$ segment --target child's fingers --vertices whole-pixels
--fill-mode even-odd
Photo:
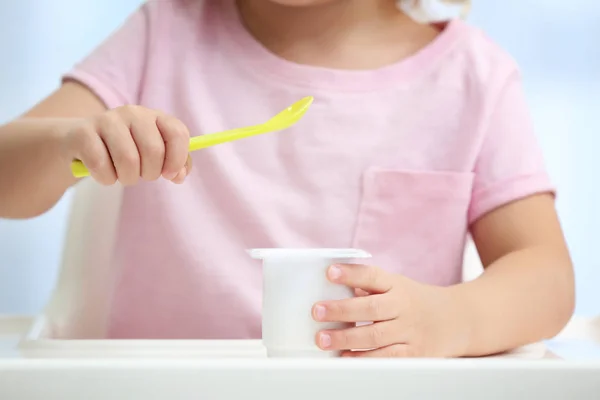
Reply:
[[[328,278],[331,282],[348,286],[352,288],[359,288],[365,291],[373,293],[384,293],[388,291],[392,288],[392,281],[388,273],[379,268],[371,266],[346,264],[334,265],[329,268],[327,272]]]
[[[312,311],[312,315],[315,320],[321,322],[357,322],[384,321],[393,319],[398,317],[398,305],[394,303],[398,300],[393,297],[385,294],[374,295],[347,299],[326,301],[320,302],[314,305]]]
[[[342,357],[361,358],[413,358],[418,356],[410,345],[406,344],[393,344],[388,346],[372,350],[364,351],[346,351],[342,353]]]
[[[176,177],[185,166],[188,159],[189,141],[189,133],[185,125],[180,121],[173,117],[160,115],[156,120],[156,124],[162,136],[166,148],[162,174],[165,179],[171,180],[175,181]]]
[[[117,179],[116,172],[108,151],[103,141],[99,136],[95,127],[91,124],[80,124],[69,136],[67,145],[71,154],[84,163],[93,179],[103,185],[111,185],[115,183]]]
[[[191,172],[193,164],[192,159],[190,154],[188,154],[188,155],[185,167],[186,167],[187,174],[189,174]]]
[[[140,155],[141,165],[141,177],[146,180],[151,181],[158,179],[162,173],[165,154],[165,144],[153,118],[134,118],[130,126],[131,133]]]
[[[191,170],[192,166],[192,160],[190,155],[188,155],[188,160],[187,158],[186,164],[172,180],[172,182],[176,183],[177,184],[182,184],[185,180],[185,179],[189,174]]]
[[[95,141],[95,150],[93,150],[93,155],[82,157],[82,161],[87,167],[91,177],[97,182],[103,185],[113,185],[117,180],[117,173],[107,148],[100,137],[96,134],[94,139]]]
[[[383,322],[338,330],[330,330],[322,331],[317,334],[316,341],[317,346],[324,350],[360,350],[375,349],[392,345],[398,342],[397,335],[393,321],[387,321]]]
[[[121,118],[116,114],[107,113],[98,121],[99,129],[99,134],[106,145],[109,152],[117,174],[118,179],[122,185],[131,185],[138,182],[140,175],[140,158],[138,150],[130,131]]]
[[[176,175],[171,181],[177,184],[179,184],[183,183],[187,174],[187,171],[185,167],[183,167]]]

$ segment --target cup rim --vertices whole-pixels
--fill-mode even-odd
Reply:
[[[264,260],[269,259],[296,258],[323,259],[347,259],[370,258],[371,254],[361,249],[347,248],[259,248],[257,249],[251,249],[247,251],[251,258]]]

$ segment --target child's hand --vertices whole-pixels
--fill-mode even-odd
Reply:
[[[378,268],[360,265],[336,265],[329,268],[327,275],[331,282],[348,286],[355,289],[358,297],[335,301],[325,301],[315,304],[312,311],[313,318],[318,321],[343,322],[374,322],[373,324],[338,330],[322,331],[317,334],[316,343],[322,350],[343,350],[342,356],[357,357],[442,357],[461,356],[467,345],[466,324],[457,307],[445,288],[424,285],[408,279],[402,276],[388,273]],[[368,350],[350,352],[346,350]]]
[[[177,119],[160,112],[139,106],[124,106],[106,112],[90,119],[78,120],[68,132],[65,138],[68,160],[78,159],[82,161],[94,179],[105,185],[113,184],[117,180],[124,185],[136,184],[140,177],[146,180],[156,180],[162,176],[167,179],[176,183],[182,183],[191,168],[191,159],[188,154],[189,132],[185,125]]]

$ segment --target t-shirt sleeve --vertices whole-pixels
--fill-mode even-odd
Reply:
[[[474,183],[469,215],[469,225],[487,213],[508,203],[536,194],[549,192],[555,195],[555,190],[547,173],[543,156],[534,131],[519,73],[515,70],[505,81],[489,114],[489,118],[484,124],[483,141],[474,168]]]
[[[101,45],[79,63],[69,72],[63,76],[63,80],[74,80],[86,86],[100,98],[109,109],[125,105],[138,103],[147,59],[150,40],[150,28],[151,12],[155,2],[151,1],[142,5],[138,10],[128,17],[124,24],[104,41]]]

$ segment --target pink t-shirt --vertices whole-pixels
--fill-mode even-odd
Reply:
[[[259,338],[261,334],[261,265],[247,256],[246,249],[261,247],[356,247],[372,252],[374,265],[434,285],[451,285],[461,281],[462,256],[469,224],[496,207],[532,194],[552,190],[532,128],[518,72],[513,60],[478,30],[458,20],[450,22],[437,39],[412,57],[378,70],[344,71],[294,64],[270,53],[245,31],[232,0],[154,1],[144,4],[124,26],[66,76],[90,87],[111,108],[127,104],[138,104],[170,113],[185,122],[194,136],[263,122],[303,96],[313,95],[316,100],[302,121],[288,130],[222,145],[193,153],[194,168],[185,185],[178,186],[162,180],[126,188],[114,262],[121,269],[112,302],[109,335],[114,338]]]

